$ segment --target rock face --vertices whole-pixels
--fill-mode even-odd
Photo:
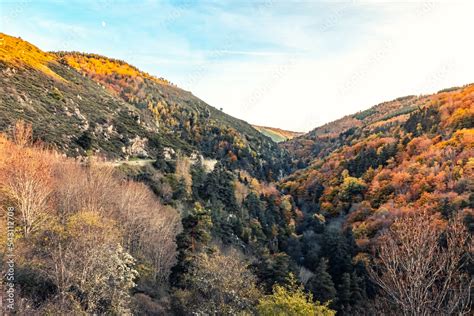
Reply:
[[[127,147],[123,147],[123,151],[127,156],[128,157],[132,156],[133,157],[145,158],[149,158],[149,155],[146,149],[147,147],[148,139],[146,138],[141,138],[137,136],[133,139],[128,141],[130,145]]]
[[[217,164],[217,160],[213,159],[203,159],[203,165],[205,168],[207,172],[209,172],[213,171],[216,164]]]

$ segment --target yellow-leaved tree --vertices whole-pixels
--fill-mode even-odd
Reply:
[[[311,315],[326,316],[332,316],[336,313],[328,307],[328,303],[322,304],[319,301],[313,302],[313,298],[311,293],[306,293],[302,285],[298,283],[294,276],[291,272],[287,280],[288,284],[286,285],[275,285],[273,288],[273,293],[260,299],[257,308],[258,315],[265,316],[307,316]]]

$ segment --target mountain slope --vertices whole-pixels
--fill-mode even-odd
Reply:
[[[329,219],[340,218],[351,231],[363,251],[382,228],[388,226],[395,217],[402,212],[427,210],[446,219],[458,212],[472,213],[474,206],[473,180],[474,174],[474,85],[467,85],[461,88],[449,89],[427,96],[417,97],[411,96],[380,104],[368,110],[351,115],[316,129],[307,134],[282,144],[285,148],[289,149],[296,159],[304,161],[309,167],[297,171],[282,181],[279,187],[295,198],[296,203],[308,216],[321,215]]]
[[[73,156],[82,155],[93,152],[112,158],[143,157],[155,157],[166,147],[189,154],[193,152],[212,158],[220,160],[230,168],[243,168],[260,177],[273,177],[284,171],[287,158],[284,152],[273,142],[245,122],[234,118],[208,105],[188,92],[178,88],[164,79],[156,78],[120,61],[92,54],[66,53],[46,53],[20,39],[1,34],[0,70],[2,74],[0,85],[1,98],[0,110],[1,130],[8,130],[16,120],[23,119],[33,124],[36,137]]]
[[[277,142],[277,143],[289,140],[293,138],[304,134],[305,133],[289,131],[278,128],[268,127],[264,126],[252,125],[253,127],[266,136],[270,137],[273,141]]]
[[[308,133],[286,142],[281,145],[292,153],[294,157],[301,159],[307,162],[316,157],[323,157],[343,144],[346,134],[350,134],[358,128],[363,128],[368,131],[374,132],[382,126],[399,124],[407,120],[410,114],[420,109],[430,105],[438,97],[434,96],[409,96],[401,97],[391,101],[381,103],[363,111],[350,115],[345,116],[337,120],[316,128]]]
[[[0,35],[0,130],[7,131],[19,118],[31,122],[36,137],[75,157],[95,153],[111,158],[143,158],[135,164],[109,161],[102,164],[84,164],[37,145],[29,146],[29,126],[18,123],[12,142],[0,134],[0,200],[10,203],[21,212],[35,207],[36,220],[18,219],[18,234],[15,238],[19,253],[17,284],[20,301],[27,311],[18,314],[132,313],[141,315],[192,314],[202,309],[202,314],[215,314],[223,296],[231,298],[233,311],[254,314],[256,302],[277,287],[291,281],[289,274],[297,275],[307,291],[342,315],[380,314],[378,291],[367,275],[371,251],[381,231],[392,223],[393,219],[406,212],[424,210],[435,216],[435,225],[442,227],[456,213],[464,215],[465,222],[473,227],[474,129],[474,84],[429,96],[401,98],[343,118],[281,144],[282,149],[247,123],[222,113],[164,79],[151,76],[122,61],[91,54],[69,53],[46,53],[21,39]],[[306,167],[275,183],[266,182],[287,171],[290,162]],[[117,269],[116,253],[122,253],[118,244],[133,257],[123,257],[130,268]],[[191,154],[202,155],[221,161],[203,161]],[[96,254],[84,263],[83,250]],[[68,283],[63,283],[62,271],[68,271]],[[31,227],[36,228],[32,237],[25,236]],[[83,272],[92,267],[93,273],[85,278]],[[133,182],[123,180],[135,180],[147,184],[148,188]],[[123,271],[131,272],[125,285]],[[241,251],[225,253],[227,246]],[[291,151],[293,161],[286,155],[285,148]],[[173,157],[171,149],[182,152]],[[72,265],[73,269],[55,269]],[[298,286],[299,298],[304,289]],[[118,292],[122,302],[116,302]]]

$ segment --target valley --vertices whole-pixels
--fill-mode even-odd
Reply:
[[[303,133],[252,125],[226,114],[166,80],[144,72],[126,62],[94,54],[74,52],[46,52],[21,39],[0,33],[0,200],[3,208],[16,208],[16,265],[17,309],[19,314],[104,315],[284,315],[290,309],[297,315],[393,315],[466,314],[472,306],[469,293],[472,287],[474,212],[474,84],[450,88],[430,95],[408,96],[385,102]],[[428,283],[436,303],[419,298]],[[407,281],[413,297],[399,289],[398,279]],[[1,248],[7,247],[5,225],[1,225]]]

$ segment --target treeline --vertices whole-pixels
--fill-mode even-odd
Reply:
[[[115,73],[133,76],[140,75],[162,84],[177,86],[164,78],[158,78],[144,72],[120,59],[109,58],[98,54],[75,52],[57,51],[51,53],[61,58],[59,61],[67,65],[71,61],[69,58],[74,55],[78,61],[82,60],[92,65],[93,69],[96,74],[108,74]],[[70,64],[75,68],[80,68],[79,62],[77,62]]]

